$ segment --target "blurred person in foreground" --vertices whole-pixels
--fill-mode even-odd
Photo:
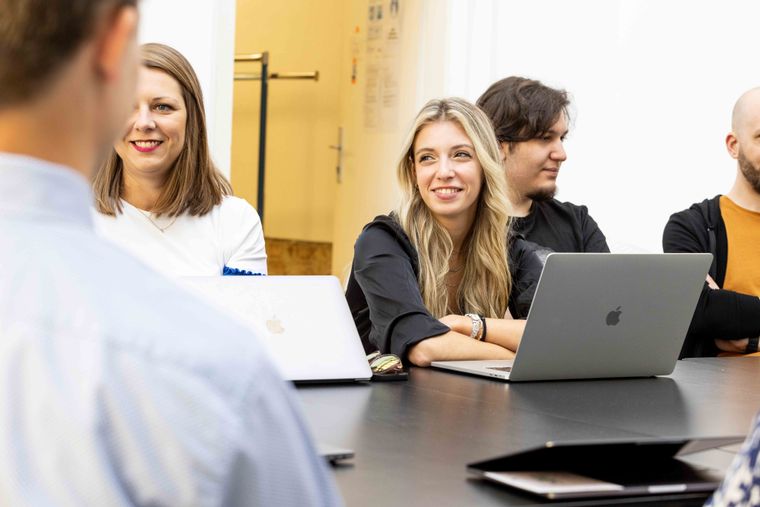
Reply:
[[[335,505],[340,503],[322,460],[318,458],[288,385],[277,375],[252,333],[225,318],[94,234],[91,214],[92,196],[88,181],[121,131],[133,101],[138,64],[136,33],[138,18],[136,0],[2,0],[0,12],[0,372],[0,506],[100,506]]]

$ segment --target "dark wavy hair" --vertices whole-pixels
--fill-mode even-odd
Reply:
[[[477,105],[487,114],[493,124],[497,139],[501,143],[508,143],[510,147],[515,143],[537,138],[548,132],[562,114],[569,118],[568,108],[569,102],[567,91],[554,89],[544,85],[539,81],[516,76],[511,76],[494,83],[485,91],[477,101]]]

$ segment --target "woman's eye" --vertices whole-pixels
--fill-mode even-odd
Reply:
[[[455,158],[471,158],[471,154],[465,151],[460,151],[455,153]]]
[[[419,163],[422,163],[433,159],[434,158],[430,155],[421,155],[418,160]]]
[[[156,104],[158,105],[154,106],[156,110],[163,112],[168,112],[172,110],[173,110],[172,107],[167,104]]]

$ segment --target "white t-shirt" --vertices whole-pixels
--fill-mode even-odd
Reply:
[[[215,276],[222,275],[224,267],[248,271],[257,274],[267,274],[265,243],[260,219],[254,208],[243,199],[226,195],[221,203],[204,216],[191,216],[186,213],[175,218],[163,215],[159,218],[122,200],[123,212],[114,217],[92,211],[97,232],[142,260],[155,269],[172,277],[191,276]]]

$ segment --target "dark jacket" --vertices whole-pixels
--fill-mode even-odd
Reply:
[[[424,305],[418,284],[419,264],[417,252],[401,226],[393,217],[383,215],[377,217],[364,228],[355,245],[355,255],[346,293],[346,297],[359,333],[366,351],[380,350],[384,353],[391,352],[403,358],[409,347],[424,339],[446,333],[451,329],[431,315]],[[510,270],[513,282],[509,300],[510,313],[516,318],[525,318],[528,313],[548,250],[518,237],[512,237],[509,242]]]
[[[681,352],[681,357],[715,356],[719,351],[715,345],[714,339],[740,339],[760,335],[760,301],[758,297],[721,289],[713,290],[705,283],[696,308],[688,333]],[[707,199],[671,216],[663,233],[663,252],[713,253],[713,260],[709,274],[720,288],[724,285],[728,256],[728,248],[726,230],[720,210],[720,195],[711,199]]]

